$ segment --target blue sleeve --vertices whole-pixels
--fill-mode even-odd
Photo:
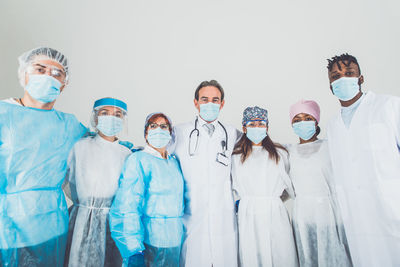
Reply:
[[[87,127],[86,127],[81,123],[78,120],[73,114],[70,114],[64,113],[67,119],[68,123],[67,128],[71,133],[73,135],[72,138],[74,141],[75,142],[86,135],[89,131]]]
[[[128,157],[124,165],[119,182],[119,187],[109,213],[110,221],[111,235],[115,242],[123,258],[126,258],[139,252],[144,250],[145,248],[143,244],[144,233],[144,229],[141,221],[144,191],[143,171],[137,155],[139,153],[134,153]]]

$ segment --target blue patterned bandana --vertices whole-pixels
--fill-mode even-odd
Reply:
[[[244,110],[243,115],[242,125],[245,126],[248,122],[252,120],[257,119],[265,120],[268,126],[268,111],[259,107],[255,106],[256,107],[248,107]]]

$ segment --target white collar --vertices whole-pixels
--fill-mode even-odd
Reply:
[[[363,93],[359,99],[351,105],[347,107],[343,107],[343,106],[341,107],[342,111],[352,110],[357,108],[360,105],[366,94],[367,93]]]
[[[218,120],[217,119],[212,122],[208,123],[210,122],[207,122],[198,115],[197,118],[198,118],[198,122],[201,127],[206,124],[210,124],[214,125],[215,129],[216,128],[218,124]]]
[[[101,143],[108,144],[119,144],[119,142],[118,137],[116,140],[112,141],[113,142],[107,140],[99,135],[99,134],[98,132],[94,138],[96,138],[94,139]]]
[[[150,145],[146,144],[144,149],[143,151],[158,158],[163,159],[164,159],[159,151],[158,151],[152,147]],[[167,159],[171,158],[170,157],[167,150]]]

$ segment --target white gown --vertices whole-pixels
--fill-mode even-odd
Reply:
[[[198,147],[193,156],[189,156],[189,135],[195,128],[195,121],[180,125],[175,128],[176,136],[175,153],[179,158],[185,182],[185,211],[183,219],[185,230],[185,238],[182,248],[181,266],[197,267],[233,267],[237,266],[237,225],[234,206],[230,173],[231,169],[231,154],[235,143],[239,135],[235,128],[224,124],[228,138],[228,149],[225,153],[227,160],[227,166],[216,161],[217,153],[222,152],[222,142],[226,140],[225,132],[223,128],[217,121],[213,122],[215,130],[211,138],[203,126],[204,122],[199,117],[197,128],[199,132]],[[193,132],[191,141],[195,143],[197,134]]]
[[[315,267],[321,267],[352,266],[343,225],[339,208],[337,204],[335,191],[332,179],[332,171],[328,145],[325,140],[319,140],[310,143],[293,145],[288,146],[289,154],[290,170],[289,174],[296,192],[296,198],[294,202],[293,215],[293,226],[299,258],[300,266]]]
[[[68,170],[66,178],[66,183],[68,183],[73,204],[70,211],[70,215],[68,241],[65,260],[65,266],[114,266],[122,264],[122,259],[118,250],[110,234],[109,221],[109,217],[108,213],[118,186],[118,182],[125,159],[131,154],[130,150],[116,141],[110,142],[97,135],[93,137],[84,138],[76,143],[70,154],[68,162]],[[70,192],[66,192],[68,196]]]
[[[361,267],[383,267],[400,266],[400,154],[399,150],[400,144],[400,98],[391,96],[379,95],[369,92],[364,97],[356,111],[348,128],[344,124],[340,114],[331,121],[328,127],[328,140],[334,174],[337,194],[350,251],[354,266]]]
[[[233,188],[240,199],[238,214],[239,236],[239,250],[240,266],[245,267],[273,266],[278,267],[287,267],[298,266],[298,262],[297,257],[293,233],[288,213],[280,197],[285,189],[291,197],[295,196],[290,179],[285,170],[284,161],[282,157],[278,164],[273,160],[269,159],[269,153],[261,147],[257,146],[253,146],[253,151],[243,164],[240,159],[241,155],[232,155],[232,170]]]

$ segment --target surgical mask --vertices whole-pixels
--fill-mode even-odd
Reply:
[[[293,126],[294,133],[298,136],[303,140],[308,140],[312,138],[316,132],[316,128],[315,121],[302,121],[294,123],[293,122],[292,128]]]
[[[161,148],[167,146],[171,139],[171,136],[169,130],[163,130],[159,128],[156,129],[148,131],[147,140],[149,143],[151,145],[156,148]]]
[[[360,87],[358,83],[359,81],[359,77],[343,77],[331,83],[332,88],[334,95],[340,99],[340,100],[345,101],[351,100],[353,98],[358,94]]]
[[[123,127],[123,120],[120,118],[110,115],[107,115],[103,116],[98,116],[98,123],[96,127],[102,134],[109,137],[114,136],[122,131]]]
[[[212,121],[216,120],[219,114],[220,108],[220,104],[217,104],[209,102],[209,103],[200,105],[200,117],[206,121]]]
[[[51,76],[46,75],[34,74],[29,75],[29,80],[26,86],[25,85],[25,89],[31,97],[38,101],[45,103],[53,102],[60,94],[61,82]]]
[[[260,127],[247,127],[247,129],[246,136],[255,144],[259,144],[267,135],[266,128]]]

